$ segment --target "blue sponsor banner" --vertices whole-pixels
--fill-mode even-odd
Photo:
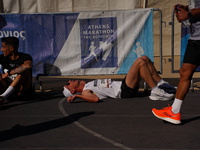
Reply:
[[[140,32],[132,46],[132,47],[129,52],[126,58],[120,68],[118,72],[118,74],[122,74],[127,73],[133,63],[137,58],[145,55],[149,57],[153,63],[154,59],[154,47],[153,42],[154,44],[153,35],[153,13],[152,11],[145,23],[144,26]]]
[[[139,10],[116,11],[94,12],[67,13],[57,14],[0,14],[0,38],[11,36],[19,37],[20,42],[19,51],[30,54],[33,58],[33,77],[39,74],[52,75],[81,75],[104,74],[122,74],[127,73],[134,60],[143,55],[147,55],[153,62],[153,29],[152,24],[153,20],[152,9],[137,9]]]
[[[190,29],[186,26],[181,25],[181,49],[180,53],[181,57],[180,59],[180,63],[182,66],[184,56],[186,49],[189,37],[190,37],[189,30]]]
[[[60,70],[53,65],[56,59],[72,28],[77,18],[78,14],[76,13],[70,13],[68,14],[2,14],[0,18],[1,20],[0,34],[0,38],[11,36],[18,37],[20,41],[19,50],[20,52],[24,52],[30,54],[33,58],[33,76],[36,76],[38,74],[49,74],[50,70],[54,69],[53,75],[61,75]]]
[[[117,67],[118,58],[117,55],[117,35],[115,34],[117,30],[117,21],[116,17],[111,17],[107,18],[100,18],[84,19],[80,19],[80,28],[81,48],[81,60],[82,58],[81,64],[81,68],[85,69],[88,68],[98,68],[113,67]]]

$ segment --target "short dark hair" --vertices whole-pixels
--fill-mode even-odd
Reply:
[[[9,45],[14,46],[12,47],[16,50],[18,50],[19,44],[19,39],[15,37],[4,37],[6,38],[2,38],[1,41],[1,42],[5,42],[7,44],[5,45]]]

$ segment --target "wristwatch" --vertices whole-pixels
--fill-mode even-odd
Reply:
[[[189,10],[188,14],[188,18],[191,18],[193,16],[191,12]]]

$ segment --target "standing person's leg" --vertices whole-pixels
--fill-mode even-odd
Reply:
[[[183,63],[183,64],[179,72],[180,76],[180,80],[178,85],[178,89],[177,90],[176,95],[175,97],[179,99],[184,100],[184,99],[186,95],[189,90],[191,82],[192,77],[194,73],[194,72],[198,66],[196,65],[191,64],[187,63]]]
[[[196,69],[200,64],[200,58],[199,60],[200,54],[200,41],[190,40],[189,39],[188,43],[184,58],[182,67],[181,68],[179,74],[180,72],[180,79],[177,90],[174,102],[173,102],[172,106],[170,106],[160,110],[158,110],[154,108],[152,110],[153,114],[158,118],[175,124],[180,124],[181,122],[181,116],[180,111],[182,104],[183,101],[187,93],[188,93],[191,82],[192,77]]]
[[[197,66],[192,64],[183,64],[180,70],[180,79],[177,90],[175,97],[175,99],[172,105],[172,106],[167,107],[161,110],[158,110],[154,108],[152,110],[153,114],[157,117],[166,121],[170,122],[174,124],[179,124],[182,122],[180,121],[181,117],[180,112],[181,106],[186,94],[188,93],[191,82],[191,79],[195,70],[196,70]]]
[[[175,97],[175,99],[172,105],[172,112],[176,114],[180,112],[181,107],[182,103],[185,98],[185,97],[189,90],[191,83],[192,77],[194,73],[194,72],[198,66],[196,65],[185,63],[184,62],[180,70],[180,79],[177,90]]]

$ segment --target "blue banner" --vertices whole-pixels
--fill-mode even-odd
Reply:
[[[80,19],[81,50],[82,61],[81,62],[81,68],[85,69],[86,68],[99,68],[116,67],[118,66],[117,61],[118,63],[117,50],[117,35],[115,34],[117,30],[117,18],[115,17],[108,17],[110,18],[105,18],[85,19]]]
[[[186,49],[189,37],[190,37],[189,31],[189,27],[182,25],[181,26],[181,47],[180,56],[181,54],[180,64],[182,65],[184,57],[184,56]]]
[[[153,60],[153,20],[152,9],[140,9],[136,10],[95,12],[67,13],[57,14],[0,14],[0,38],[11,36],[18,37],[20,41],[19,51],[30,54],[33,58],[33,77],[39,74],[52,75],[82,75],[105,74],[123,74],[127,72],[135,59],[143,55],[147,55]]]
[[[146,21],[144,26],[137,37],[130,50],[126,58],[121,66],[119,72],[118,70],[118,74],[122,74],[127,73],[130,67],[132,67],[129,65],[133,64],[134,60],[135,60],[139,57],[143,56],[144,55],[148,56],[151,60],[152,61],[154,61],[154,47],[153,42],[154,44],[153,37],[153,13],[152,11],[151,14]]]
[[[36,76],[38,74],[49,74],[51,69],[54,68],[54,72],[53,75],[61,75],[60,69],[53,66],[54,62],[56,59],[72,28],[77,18],[78,14],[76,13],[68,14],[13,14],[1,14],[1,20],[4,20],[5,23],[3,27],[1,27],[0,34],[0,38],[11,36],[18,37],[20,41],[19,51],[30,54],[33,58],[33,76]]]

